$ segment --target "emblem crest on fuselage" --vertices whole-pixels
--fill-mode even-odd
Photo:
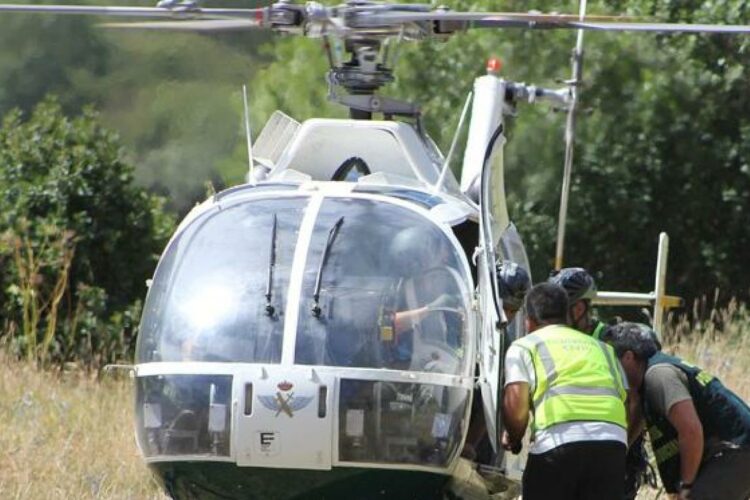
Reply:
[[[287,381],[283,381],[277,384],[278,391],[272,395],[258,395],[258,399],[263,406],[268,409],[275,412],[275,418],[283,413],[290,417],[294,417],[294,413],[308,406],[314,397],[295,396],[293,389],[293,384]]]

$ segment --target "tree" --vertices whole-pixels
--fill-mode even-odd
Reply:
[[[247,163],[231,157],[238,144],[243,144],[241,86],[251,77],[259,58],[255,48],[271,35],[263,31],[212,34],[162,33],[150,31],[105,29],[98,25],[103,19],[84,16],[3,13],[0,17],[0,117],[15,107],[27,113],[47,94],[55,94],[66,114],[78,113],[85,104],[92,103],[100,113],[99,122],[118,133],[127,151],[127,160],[136,167],[134,175],[138,184],[163,194],[171,209],[184,214],[203,196],[203,182],[242,181],[242,175],[231,175]],[[108,5],[107,0],[92,0],[93,5]]]
[[[717,287],[729,295],[747,296],[750,271],[744,262],[750,240],[750,155],[750,99],[746,90],[750,84],[750,44],[746,37],[689,36],[640,38],[624,38],[616,59],[601,56],[588,70],[589,80],[598,83],[586,93],[586,104],[597,111],[582,121],[571,207],[570,255],[603,272],[608,285],[646,288],[652,285],[656,237],[663,229],[671,235],[670,282],[674,291],[692,297],[711,292]],[[675,3],[633,2],[636,15],[645,12],[673,22],[719,22],[744,25],[750,22],[747,2],[711,4],[696,1]]]
[[[0,192],[5,193],[0,202],[0,233],[4,233],[4,272],[1,278],[4,292],[2,314],[6,330],[23,329],[29,345],[39,343],[27,337],[50,338],[47,345],[62,356],[69,338],[98,322],[98,331],[85,331],[89,344],[99,344],[98,334],[103,335],[108,323],[122,321],[122,314],[133,316],[132,307],[145,293],[145,281],[152,273],[158,256],[172,228],[172,219],[162,211],[163,201],[134,186],[132,168],[122,160],[116,137],[98,124],[95,112],[88,110],[74,120],[66,117],[56,100],[48,99],[36,107],[26,121],[20,111],[12,111],[5,118],[0,129]]]
[[[102,76],[109,68],[110,47],[103,38],[103,33],[85,19],[74,16],[58,16],[41,18],[37,15],[14,15],[0,16],[0,117],[15,107],[29,112],[47,93],[54,93],[65,98],[60,102],[65,110],[79,109],[87,101],[78,85],[81,81]]]

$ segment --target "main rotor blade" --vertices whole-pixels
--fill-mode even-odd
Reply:
[[[260,26],[259,22],[253,20],[237,19],[200,19],[198,20],[170,21],[155,21],[124,23],[104,23],[99,25],[99,27],[121,29],[136,29],[182,31],[210,32],[243,30],[255,28]]]
[[[623,32],[650,32],[673,33],[706,33],[729,34],[746,34],[750,33],[750,25],[731,25],[709,24],[686,24],[664,23],[634,23],[627,22],[623,23],[619,22],[607,23],[585,21],[587,22],[574,22],[565,27],[593,30]]]
[[[115,16],[165,18],[185,16],[189,17],[212,18],[232,18],[237,17],[249,19],[262,19],[265,9],[238,9],[204,8],[188,5],[177,5],[171,8],[159,7],[114,7],[83,5],[24,5],[0,4],[0,12],[31,13],[64,14],[101,16]]]
[[[515,28],[538,29],[575,29],[626,32],[699,33],[712,33],[735,34],[750,33],[750,26],[744,25],[653,23],[624,21],[622,17],[598,16],[586,16],[586,20],[582,21],[579,16],[563,14],[457,12],[442,11],[434,12],[386,12],[357,17],[353,24],[358,27],[369,27],[422,22],[467,22],[469,28]]]
[[[517,24],[524,26],[530,24],[539,24],[548,27],[557,27],[561,24],[582,21],[578,15],[563,14],[525,13],[501,12],[463,12],[457,11],[407,12],[391,10],[386,12],[370,13],[366,16],[358,16],[357,23],[365,26],[388,25],[392,24],[414,22],[447,21],[477,23],[482,27],[495,27],[484,23],[499,23],[496,27],[504,27]],[[598,22],[611,21],[621,21],[628,18],[621,16],[587,16],[586,19]]]

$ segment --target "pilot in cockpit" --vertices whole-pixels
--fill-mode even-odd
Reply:
[[[444,371],[447,367],[440,368],[441,364],[454,364],[462,352],[462,331],[465,311],[457,269],[458,262],[448,240],[437,228],[425,227],[410,227],[399,232],[392,240],[389,250],[390,261],[394,263],[394,284],[390,311],[386,312],[389,336],[380,336],[389,346],[386,356],[393,368]]]

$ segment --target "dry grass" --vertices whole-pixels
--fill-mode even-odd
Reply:
[[[0,356],[0,499],[164,499],[138,456],[133,433],[132,385],[129,379],[107,379],[98,381],[78,372],[61,374],[39,371],[30,364],[12,361]],[[750,401],[750,377],[745,373],[750,362],[750,313],[745,306],[732,304],[728,309],[711,313],[707,321],[696,324],[682,322],[666,336],[665,350],[690,360],[721,379],[730,388]],[[639,498],[657,498],[657,491],[645,490]]]
[[[694,323],[682,320],[666,334],[665,351],[690,361],[718,378],[730,389],[750,402],[750,378],[747,374],[747,370],[750,365],[750,311],[745,304],[739,304],[732,302],[727,309],[712,310],[705,321]],[[696,303],[694,315],[699,313],[700,303]]]
[[[38,371],[31,365],[0,358],[0,499],[136,499],[163,498],[137,454],[132,423],[132,391],[129,379],[97,381],[79,373],[60,374]]]
[[[709,316],[704,321],[690,322],[683,319],[673,328],[668,331],[665,337],[664,351],[687,360],[720,379],[729,389],[736,393],[746,401],[750,401],[750,377],[747,372],[750,365],[750,312],[746,305],[733,302],[725,309],[711,311],[705,315],[701,314],[702,303],[698,302],[694,307],[694,317]],[[658,491],[643,487],[639,498],[644,500],[648,499],[667,498]]]

